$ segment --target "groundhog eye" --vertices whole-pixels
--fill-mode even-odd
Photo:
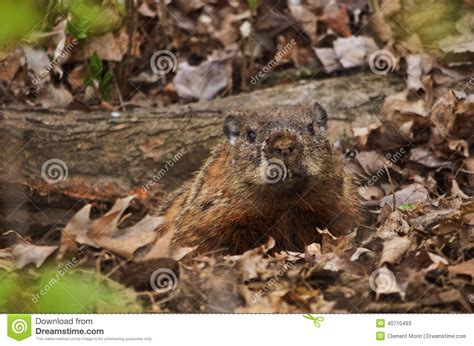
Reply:
[[[314,126],[311,122],[307,127],[308,128],[308,132],[312,135],[316,134],[315,133]]]
[[[254,131],[250,130],[247,133],[247,138],[250,143],[253,143],[255,141],[256,137],[256,133]]]

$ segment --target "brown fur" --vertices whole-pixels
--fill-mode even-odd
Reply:
[[[325,134],[326,113],[317,103],[309,107],[291,106],[259,110],[254,112],[232,113],[226,121],[225,131],[229,139],[219,144],[192,183],[174,196],[165,213],[167,226],[174,231],[173,244],[177,246],[197,246],[198,252],[223,250],[227,253],[239,253],[262,244],[271,236],[276,240],[275,250],[302,251],[306,245],[321,239],[316,229],[328,228],[335,235],[347,234],[359,220],[359,211],[356,193],[350,177],[342,165],[339,155],[330,143]],[[273,158],[282,161],[288,173],[285,180],[272,184],[265,180],[264,168]],[[251,131],[256,135],[253,143]]]

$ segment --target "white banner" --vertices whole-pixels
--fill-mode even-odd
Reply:
[[[467,314],[314,314],[301,315],[269,314],[238,315],[216,314],[123,314],[103,315],[95,314],[73,315],[57,315],[47,314],[35,315],[5,314],[0,316],[1,332],[0,345],[18,345],[18,340],[24,345],[50,345],[54,344],[79,345],[127,344],[140,345],[234,345],[306,345],[324,342],[341,345],[429,345],[473,345],[473,334],[474,316]]]

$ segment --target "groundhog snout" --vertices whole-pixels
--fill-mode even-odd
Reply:
[[[301,156],[302,148],[302,144],[298,140],[296,135],[290,132],[286,131],[282,131],[278,132],[275,132],[270,135],[266,141],[267,147],[266,153],[268,158],[278,158],[284,161],[292,161],[296,160]]]

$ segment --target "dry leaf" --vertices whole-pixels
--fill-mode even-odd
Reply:
[[[461,93],[457,93],[453,91],[449,91],[435,103],[431,112],[431,120],[434,125],[433,131],[435,136],[432,140],[436,143],[442,142],[449,137],[454,137],[458,139],[463,139],[470,143],[474,143],[474,138],[472,135],[474,132],[474,95],[470,96]]]
[[[430,252],[428,252],[429,257],[432,262],[432,264],[424,270],[427,272],[434,270],[444,270],[444,269],[449,263],[446,259],[440,256]]]
[[[211,60],[203,62],[197,66],[192,66],[187,62],[183,62],[178,65],[176,76],[174,79],[174,86],[176,91],[180,97],[185,98],[204,100],[210,100],[217,96],[229,83],[226,61],[218,60]]]
[[[427,149],[420,147],[416,147],[418,148],[413,148],[410,152],[410,160],[417,163],[421,164],[427,167],[434,168],[446,166],[449,166],[450,163],[443,159],[438,158],[432,155],[431,151]]]
[[[456,140],[450,139],[452,140],[448,140],[448,148],[452,151],[456,152],[467,158],[469,158],[469,145],[467,141],[462,139],[460,140]]]
[[[428,192],[424,186],[418,183],[414,183],[396,192],[395,193],[395,206],[398,207],[403,204],[411,204],[422,203],[428,199]],[[393,206],[393,195],[388,195],[380,200],[380,206],[384,206],[386,204]]]
[[[370,55],[379,48],[377,46],[372,38],[360,36],[352,36],[345,38],[339,38],[333,42],[334,50],[339,61],[342,66],[347,69],[366,65]]]
[[[7,57],[0,58],[0,82],[11,82],[18,71],[22,65],[21,59],[23,56],[23,51],[20,49],[15,49],[6,56]]]
[[[443,220],[449,217],[455,217],[459,215],[459,212],[454,209],[441,209],[439,210],[428,210],[425,214],[411,220],[410,219],[410,223],[415,229],[426,232],[430,230],[432,226],[439,224]]]
[[[391,239],[399,235],[407,235],[409,231],[410,227],[408,223],[405,219],[405,216],[399,211],[394,211],[389,214],[386,220],[382,226],[378,228],[377,232],[377,236],[385,240]]]
[[[42,84],[50,79],[49,73],[45,73],[51,65],[50,59],[47,54],[43,49],[39,48],[35,48],[28,46],[24,46],[23,49],[25,54],[26,62],[28,69],[36,76],[41,76],[44,78],[35,78],[38,80],[38,84]]]
[[[17,268],[21,269],[27,265],[33,263],[38,268],[42,265],[45,260],[56,250],[58,249],[58,246],[39,246],[27,243],[24,243],[13,246],[11,249],[11,254],[12,260]]]
[[[346,37],[351,36],[351,31],[349,25],[349,17],[347,13],[347,8],[345,4],[341,4],[338,11],[330,13],[325,14],[319,18],[319,21],[325,23],[328,27],[341,36]]]
[[[360,247],[358,247],[351,257],[350,260],[351,261],[357,261],[362,254],[367,253],[372,253],[372,251],[366,248]]]
[[[383,189],[377,186],[363,186],[358,189],[357,189],[360,196],[366,201],[377,201],[384,197],[385,195]]]
[[[155,242],[151,248],[142,259],[143,261],[165,257],[171,257],[172,252],[171,245],[171,241],[173,237],[174,231],[165,229],[161,235],[161,236],[157,238]]]
[[[386,263],[393,264],[398,263],[411,246],[413,242],[406,236],[403,237],[399,236],[395,236],[391,239],[387,240],[383,243],[383,250],[380,262],[380,266]]]
[[[290,5],[288,6],[292,14],[296,21],[299,25],[304,31],[311,41],[312,45],[316,44],[317,40],[316,32],[317,30],[317,19],[316,15],[303,6],[299,4],[297,5]]]
[[[154,216],[147,215],[137,223],[131,226],[121,229],[118,226],[124,215],[123,214],[135,196],[130,196],[118,200],[106,214],[96,220],[91,220],[89,217],[91,205],[86,205],[77,213],[70,220],[63,231],[64,235],[61,247],[60,254],[63,255],[71,245],[71,235],[78,242],[84,244],[109,250],[121,256],[128,258],[132,256],[138,249],[155,241],[157,228],[163,223],[163,218]]]
[[[384,43],[391,41],[393,37],[393,33],[390,25],[385,19],[382,11],[377,11],[377,12],[373,14],[369,23],[371,29],[380,40]]]
[[[316,55],[323,65],[326,73],[330,73],[334,72],[343,68],[341,64],[340,64],[336,53],[333,48],[314,48],[315,53]]]
[[[321,245],[317,243],[313,243],[305,247],[305,259],[308,263],[312,263],[312,264],[316,263],[316,259],[322,255],[321,249]]]
[[[249,281],[258,277],[259,275],[259,271],[264,271],[266,265],[263,260],[263,255],[265,255],[268,251],[274,247],[275,243],[274,239],[271,237],[269,237],[268,241],[264,244],[254,249],[245,252],[241,257],[240,263],[240,267],[242,272],[242,276],[244,281]]]
[[[48,82],[40,87],[40,89],[38,92],[38,99],[43,107],[48,108],[65,108],[73,101],[73,97],[67,88],[62,85],[56,87],[52,84]]]
[[[470,277],[471,279],[471,283],[473,283],[474,281],[474,259],[470,259],[470,260],[454,265],[449,266],[448,271],[451,275],[465,275]]]
[[[127,50],[129,42],[129,38],[124,28],[117,33],[107,32],[106,34],[88,39],[81,50],[76,51],[81,53],[74,56],[74,61],[79,61],[84,59],[88,59],[95,53],[100,59],[108,61],[114,61],[121,62]]]

